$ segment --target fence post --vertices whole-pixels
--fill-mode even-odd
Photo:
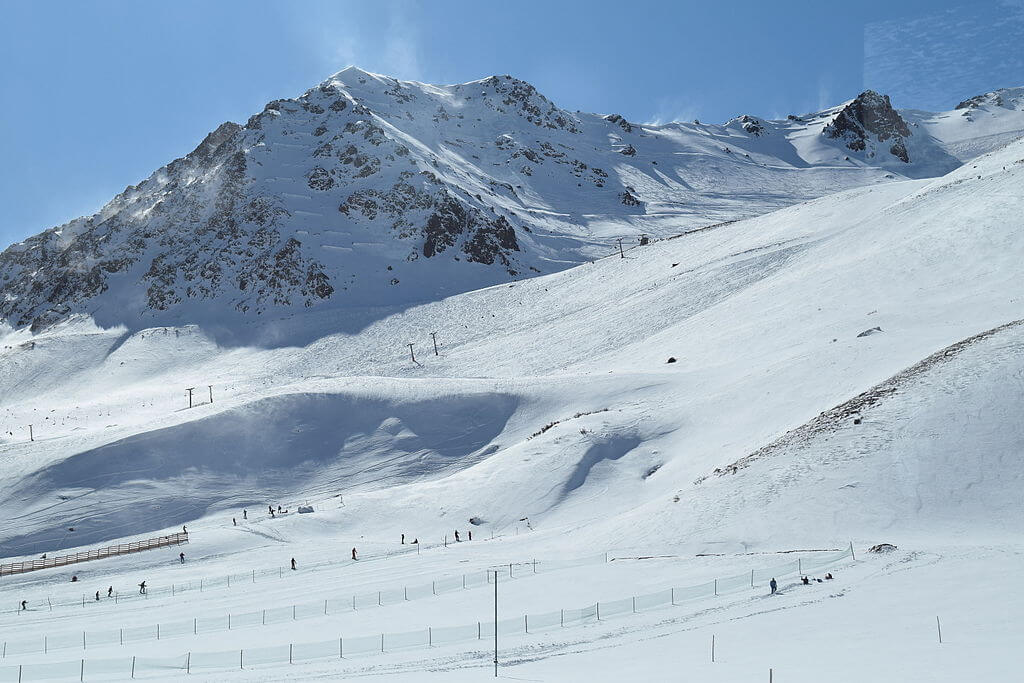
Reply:
[[[186,673],[190,675],[190,652],[187,653],[186,662]]]
[[[436,595],[436,582],[434,581],[432,581],[432,594],[435,595]]]
[[[172,584],[172,597],[174,597],[175,593],[175,587],[173,583]]]
[[[715,636],[713,633],[712,637],[711,646],[711,662],[714,663],[715,661]]]
[[[752,568],[751,573],[751,582],[750,584],[752,589],[754,586],[754,571]]]
[[[536,574],[536,560],[534,557],[533,562],[533,573]]]
[[[48,636],[44,635],[44,654],[46,654],[48,649],[47,644],[47,637]]]
[[[674,593],[674,587],[670,589],[671,593],[670,602],[672,606],[675,606]]]
[[[240,649],[240,669],[241,671],[244,667],[243,666],[243,652],[245,651]]]
[[[194,617],[194,635],[198,634],[197,633],[197,617]]]
[[[850,546],[850,550],[852,557],[853,560],[856,561],[856,557],[855,553],[854,546],[851,539]]]
[[[157,640],[160,640],[160,626],[158,622],[156,625]]]
[[[119,643],[122,647],[123,645],[123,627],[119,629]]]
[[[202,593],[203,591],[203,579],[201,579],[200,589]]]
[[[636,597],[632,595],[632,612],[636,614]]]
[[[255,583],[255,571],[253,568],[252,573],[252,582]]]
[[[231,630],[231,615],[229,612],[228,617],[228,630]]]
[[[230,588],[230,575],[228,575],[227,578],[227,587]]]
[[[293,603],[293,620],[296,620],[296,607]]]
[[[938,641],[941,645],[942,641],[941,626],[938,615],[937,617],[936,615],[936,620],[938,635]]]
[[[432,628],[428,626],[428,647],[432,647]]]
[[[293,664],[293,644],[289,644],[289,664]]]
[[[378,591],[378,606],[382,606],[381,593],[381,591]]]
[[[528,634],[529,633],[528,626],[528,615],[524,614],[524,632]]]
[[[802,576],[802,559],[798,557],[798,574]]]
[[[80,681],[84,681],[84,659],[81,660],[80,673]]]
[[[714,579],[714,595],[716,596],[718,595],[717,586],[717,579],[718,578]]]
[[[328,613],[328,601],[329,600],[325,599],[324,604],[324,614],[327,615]]]
[[[266,621],[265,623],[266,610],[264,609],[262,612],[262,625],[265,625]]]
[[[509,565],[510,574],[510,578],[513,578],[513,566],[511,562]]]
[[[381,652],[384,653],[384,633],[382,633],[381,636]]]
[[[134,656],[132,657],[131,672],[131,678],[134,679],[136,657]]]
[[[482,639],[482,631],[481,622],[478,621],[478,640]]]
[[[599,602],[597,603],[596,604],[596,610],[597,620],[600,621],[600,606]]]
[[[463,574],[462,579],[462,587],[465,591],[466,587],[466,579],[465,574]]]
[[[343,659],[343,637],[339,637],[339,659]]]
[[[403,587],[404,591],[404,597],[407,602],[408,600],[407,587]]]

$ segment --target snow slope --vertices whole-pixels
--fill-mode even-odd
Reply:
[[[689,673],[707,680],[746,681],[772,666],[792,680],[984,680],[1013,680],[1018,622],[1024,434],[1015,419],[1024,404],[1022,302],[1024,141],[1017,140],[942,176],[856,188],[746,220],[694,231],[555,273],[468,292],[347,323],[343,308],[293,312],[276,324],[303,327],[312,341],[294,346],[222,346],[204,327],[104,328],[79,315],[39,332],[8,330],[0,341],[0,556],[19,557],[149,535],[187,523],[192,537],[183,566],[172,549],[3,579],[0,591],[9,606],[30,599],[30,613],[0,612],[4,635],[18,627],[18,639],[204,619],[426,584],[508,565],[563,568],[510,581],[502,594],[502,618],[590,605],[740,575],[729,595],[702,592],[692,603],[554,631],[507,634],[502,657],[516,675],[551,680],[659,679]],[[484,585],[300,621],[285,627],[248,626],[212,637],[201,633],[86,648],[86,658],[168,657],[194,652],[272,648],[287,655],[288,644],[486,622],[491,590]],[[394,680],[477,680],[489,674],[486,646],[469,643],[355,659],[238,671],[237,678],[262,680],[374,674]],[[780,570],[781,596],[765,597],[764,581],[796,556],[810,564],[819,549],[842,549],[852,540],[859,559],[837,561],[837,583],[803,586]],[[142,578],[161,591],[146,599],[78,605],[80,596],[111,585],[127,596]],[[73,666],[80,652],[18,653],[15,663]],[[308,503],[316,513],[270,519],[264,505]],[[204,578],[218,590],[167,596],[164,589]],[[864,556],[865,547],[885,540],[901,546],[894,556]],[[950,647],[935,650],[935,615],[942,615]],[[721,662],[705,661],[710,634],[722,637]],[[558,564],[608,551],[614,562]],[[400,534],[423,540],[421,555],[400,546]],[[272,577],[293,556],[300,562],[296,575]],[[474,541],[451,544],[453,530],[473,531]],[[186,408],[184,388],[195,387],[196,407]],[[347,560],[356,546],[366,562]],[[740,586],[753,568],[754,588]]]

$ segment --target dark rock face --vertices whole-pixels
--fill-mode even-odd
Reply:
[[[870,141],[884,142],[893,139],[889,152],[907,164],[910,160],[903,139],[912,135],[908,125],[892,107],[888,96],[868,90],[862,93],[852,102],[842,109],[829,125],[825,127],[823,133],[833,139],[843,138],[848,148],[854,151],[864,151]]]
[[[624,132],[629,133],[633,132],[633,127],[625,118],[618,114],[611,114],[604,117],[605,120],[616,124],[622,128]]]
[[[957,104],[955,110],[968,109],[975,109],[984,105],[991,105],[1001,107],[1006,106],[999,92],[991,92],[972,97]]]
[[[738,119],[745,132],[755,137],[758,137],[766,133],[766,132],[763,122],[755,117],[747,115],[743,115]]]

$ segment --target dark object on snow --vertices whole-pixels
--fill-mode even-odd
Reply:
[[[247,510],[245,509],[243,509],[243,519],[247,519]]]
[[[770,584],[771,594],[775,594],[777,590],[777,583],[775,578],[773,577],[770,581],[769,586]]]
[[[807,576],[803,576],[805,577],[802,577],[802,583],[805,585],[809,585],[809,579]]]
[[[183,525],[182,530],[183,528],[183,533],[187,535],[187,529],[185,525]]]
[[[73,575],[71,579],[71,582],[77,582],[78,580],[77,575]]]
[[[454,533],[456,543],[457,542],[461,542],[461,541],[458,529],[457,531],[456,529]]]
[[[674,357],[669,357],[667,361],[667,363],[676,363],[677,361],[678,360]]]
[[[889,543],[882,543],[876,545],[869,548],[868,552],[877,553],[884,553],[891,552],[897,550],[897,546]]]
[[[23,600],[22,602],[21,600],[21,610],[23,611],[27,610],[27,601]]]
[[[827,580],[831,580],[834,578],[831,573],[826,573],[825,578]]]
[[[352,560],[357,560],[357,552],[355,547],[353,547],[351,551],[351,556]]]
[[[299,514],[305,514],[314,512],[313,506],[299,506],[297,510]]]
[[[179,552],[179,560],[181,564],[184,564],[185,560],[185,555],[182,551],[180,554]]]
[[[108,597],[112,597],[113,595],[113,589],[111,585],[109,588],[108,586],[108,591],[107,593]]]
[[[401,544],[405,544],[405,533],[401,534]]]
[[[99,591],[96,591],[95,595],[95,599],[96,601],[100,601],[100,595]]]
[[[862,419],[860,418],[855,418],[854,420],[854,424],[857,425],[861,424],[862,423]]]
[[[139,593],[142,594],[146,594],[146,582],[144,581],[139,584]]]
[[[472,541],[472,532],[470,529],[468,532],[468,540],[471,541]]]
[[[296,560],[293,558],[292,557],[290,563],[292,571],[293,570],[296,570]]]
[[[880,333],[884,330],[877,326],[866,330],[862,332],[857,335],[858,338],[863,337],[869,336]]]
[[[478,526],[484,523],[484,522],[485,521],[480,518],[475,516],[468,519],[469,523],[473,525],[477,525]]]
[[[68,530],[69,532],[73,532],[75,531],[74,527],[69,527]]]
[[[237,522],[236,518],[232,518],[233,526],[237,526]]]

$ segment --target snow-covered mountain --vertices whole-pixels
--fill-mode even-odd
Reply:
[[[607,253],[620,237],[629,243],[750,216],[851,187],[944,174],[973,154],[1024,130],[1017,91],[1000,91],[973,101],[964,114],[904,115],[892,108],[888,98],[869,91],[840,107],[774,122],[743,114],[723,125],[676,123],[663,126],[638,125],[617,116],[564,111],[523,81],[505,75],[448,87],[406,82],[348,67],[296,99],[274,100],[245,124],[223,123],[193,151],[119,194],[99,212],[32,237],[0,253],[0,321],[37,330],[74,315],[89,315],[102,325],[140,329],[156,325],[196,323],[230,341],[268,341],[266,321],[309,309],[345,309],[353,329],[376,317],[367,307],[401,307],[511,280],[557,271]]]

